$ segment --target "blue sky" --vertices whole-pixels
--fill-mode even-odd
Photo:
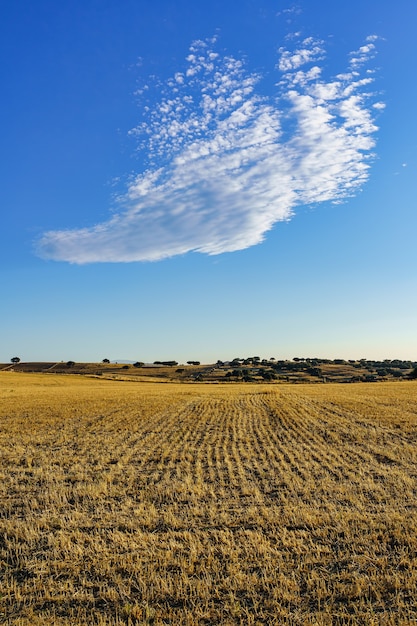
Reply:
[[[184,0],[55,2],[18,0],[4,4],[0,41],[3,61],[1,215],[0,272],[3,296],[0,359],[97,361],[113,359],[204,361],[256,355],[263,357],[417,358],[416,203],[415,199],[417,163],[415,1],[358,0],[333,6],[320,0],[291,3],[270,0],[193,3]]]

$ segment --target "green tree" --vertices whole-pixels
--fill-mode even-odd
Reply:
[[[16,357],[11,358],[11,362],[15,364],[19,363],[21,359],[20,358],[16,356]]]

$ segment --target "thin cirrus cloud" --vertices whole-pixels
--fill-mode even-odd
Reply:
[[[76,263],[154,261],[193,251],[213,255],[244,249],[261,242],[276,222],[289,220],[298,206],[325,201],[339,202],[353,195],[367,179],[373,154],[375,127],[373,116],[383,108],[369,89],[374,75],[364,64],[375,55],[375,36],[370,36],[358,50],[351,53],[347,70],[326,81],[320,63],[325,57],[323,42],[307,38],[292,50],[280,48],[277,64],[277,94],[274,98],[260,95],[261,75],[249,72],[242,60],[216,52],[216,39],[193,42],[183,71],[179,71],[163,86],[157,104],[143,106],[144,121],[131,131],[148,157],[147,169],[130,180],[125,194],[117,199],[118,210],[106,221],[87,228],[47,231],[38,242],[38,253],[45,258]],[[146,84],[142,91],[146,95],[151,90]]]

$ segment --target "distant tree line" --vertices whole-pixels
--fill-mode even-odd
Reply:
[[[230,380],[257,381],[261,379],[266,381],[279,379],[293,380],[296,374],[296,380],[302,380],[304,374],[307,381],[310,377],[321,379],[336,379],[342,377],[347,381],[361,381],[370,382],[387,378],[400,378],[417,379],[417,361],[395,359],[373,360],[362,358],[357,360],[351,359],[347,360],[339,358],[334,359],[294,357],[290,360],[282,360],[271,357],[267,359],[262,359],[258,356],[243,357],[236,357],[229,361],[218,360],[214,365],[208,366],[204,369],[192,374],[195,379],[201,380],[207,376],[212,377],[215,370],[223,370],[220,375]],[[178,366],[178,362],[174,360],[158,361],[153,362],[153,366],[174,367]],[[201,362],[197,360],[187,360],[187,366],[200,366]],[[145,367],[145,363],[141,361],[133,362],[133,367],[138,368]],[[65,363],[67,368],[75,368],[76,364],[72,359]],[[9,360],[16,365],[21,362],[20,357],[16,356]],[[175,373],[183,373],[188,371],[182,367],[177,369]],[[110,364],[110,360],[104,357],[102,364]],[[130,365],[123,365],[123,369],[129,369]],[[339,366],[333,369],[325,366]]]

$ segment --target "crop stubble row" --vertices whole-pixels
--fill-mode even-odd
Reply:
[[[8,373],[0,378],[0,496],[1,622],[13,624],[284,624],[406,624],[417,618],[417,491],[417,404],[414,383],[366,385],[166,385],[80,380],[75,377],[25,377]]]

